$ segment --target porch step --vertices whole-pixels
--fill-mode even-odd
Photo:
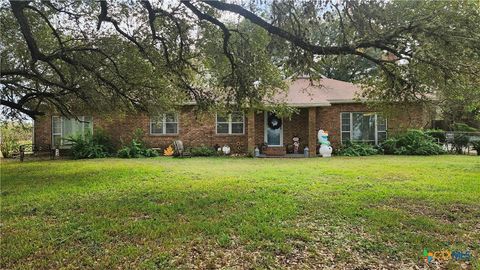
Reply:
[[[257,157],[259,158],[304,158],[306,157],[302,154],[286,154],[282,156],[270,156],[263,154],[262,154]]]
[[[264,152],[265,155],[268,156],[282,156],[286,155],[286,151],[285,147],[281,146],[277,147],[267,147]]]

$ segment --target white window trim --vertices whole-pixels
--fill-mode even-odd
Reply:
[[[218,113],[216,113],[215,118],[215,125],[216,135],[222,135],[220,136],[230,135],[234,136],[239,135],[244,135],[245,133],[245,114],[244,112],[240,112],[242,113],[242,122],[232,122],[232,115],[230,114],[228,114],[228,118],[227,122],[218,122]],[[232,133],[232,124],[241,124],[239,123],[243,124],[242,127],[243,127],[242,132],[243,133]],[[228,133],[219,133],[218,130],[218,123],[228,124]],[[239,112],[234,112],[237,113],[241,113]]]
[[[349,119],[350,124],[349,129],[350,137],[350,141],[354,141],[352,140],[353,134],[353,120],[352,113],[363,113],[361,114],[369,113],[373,113],[371,112],[341,112],[340,115],[340,143],[343,144],[343,140],[342,123],[342,114],[345,113],[349,113],[350,115]],[[374,113],[375,115],[375,145],[378,145],[378,120],[377,122],[378,113]],[[381,132],[385,132],[385,138],[387,138],[388,134],[388,122],[387,118],[383,118],[385,119],[385,131],[379,131]],[[345,133],[347,132],[346,130]]]
[[[376,145],[378,145],[378,132],[379,134],[378,127],[378,122],[377,120],[378,114],[375,114],[375,131]],[[385,134],[385,139],[387,139],[388,133],[388,125],[387,127],[388,123],[387,118],[384,118],[385,122],[385,131],[381,131],[379,132],[384,132]]]
[[[152,124],[155,123],[157,123],[152,119],[155,117],[150,117],[149,126],[149,134],[153,136],[175,136],[179,134],[180,124],[179,126],[180,121],[179,120],[179,116],[180,116],[178,112],[170,112],[173,113],[176,115],[176,122],[167,122],[170,124],[176,124],[177,126],[176,133],[167,133],[166,130],[166,123],[167,125],[166,118],[166,113],[161,114],[162,118],[162,133],[154,133],[152,129]]]
[[[67,149],[71,147],[71,144],[65,144],[63,143],[64,139],[63,135],[64,117],[62,116],[52,116],[51,119],[51,147],[58,147],[63,149]],[[60,132],[55,133],[54,130],[54,118],[59,118],[60,120]],[[54,136],[60,136],[60,145],[56,146],[54,144]],[[79,116],[79,121],[84,122],[85,122],[85,117],[87,116]],[[91,132],[93,136],[93,117],[91,117]],[[83,123],[82,128],[82,137],[84,136],[85,132],[85,126]]]
[[[52,116],[51,121],[51,134],[52,132],[51,141],[51,146],[52,148],[56,147],[60,147],[62,146],[62,142],[63,124],[63,117],[59,116]],[[54,120],[55,118],[59,118],[60,122],[60,132],[54,132]],[[60,136],[60,145],[57,146],[53,144],[55,144],[55,140],[54,137],[56,136]]]
[[[340,143],[343,144],[343,133],[347,133],[348,132],[351,141],[352,129],[352,121],[351,112],[341,112],[340,115]],[[347,131],[343,131],[343,121],[342,114],[345,113],[349,113],[349,130]]]

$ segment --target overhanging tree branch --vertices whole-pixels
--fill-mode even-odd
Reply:
[[[262,58],[263,62],[300,72],[311,70],[317,63],[317,56],[349,56],[374,63],[374,72],[382,71],[379,81],[392,88],[390,96],[405,94],[416,97],[416,87],[427,89],[424,85],[439,87],[435,81],[417,73],[421,68],[429,70],[436,75],[450,79],[454,76],[473,76],[480,73],[480,68],[469,60],[477,58],[480,47],[475,41],[479,33],[464,28],[456,21],[447,26],[436,21],[438,12],[445,12],[444,17],[461,14],[455,10],[467,4],[474,8],[462,10],[461,17],[470,26],[480,26],[473,18],[479,18],[472,3],[457,4],[430,2],[438,8],[416,13],[411,8],[424,8],[428,4],[412,3],[405,10],[410,16],[391,19],[392,13],[384,13],[383,8],[396,9],[403,6],[374,0],[365,2],[347,1],[340,5],[327,1],[318,5],[307,2],[304,6],[295,1],[272,2],[271,22],[245,6],[226,1],[181,1],[173,6],[142,0],[140,8],[134,3],[118,3],[101,0],[99,4],[84,2],[73,5],[61,2],[30,2],[10,1],[11,10],[2,10],[19,35],[11,43],[18,42],[18,47],[12,47],[2,60],[1,81],[2,99],[20,106],[32,113],[36,111],[31,104],[52,104],[62,112],[68,113],[69,107],[64,104],[72,96],[88,101],[92,93],[141,110],[147,110],[146,102],[163,88],[180,89],[196,100],[212,97],[211,91],[205,91],[205,85],[222,89],[224,95],[243,97],[252,95],[251,82],[271,71],[267,68],[259,72],[250,62],[259,55],[238,46],[250,47],[254,42],[246,42],[250,34],[267,33],[272,37],[262,48],[267,48],[270,58]],[[210,28],[199,21],[205,21],[219,28],[222,36],[208,48],[198,43]],[[222,16],[227,12],[236,14],[243,19],[234,30]],[[317,31],[325,22],[338,29],[334,36],[325,38],[320,36],[330,31]],[[213,74],[218,77],[203,85],[196,84],[199,78]],[[135,64],[148,75],[130,76]],[[321,18],[321,11],[329,11],[329,19]],[[438,53],[423,44],[428,44],[444,52]],[[218,66],[226,69],[219,72],[212,71]],[[135,18],[135,23],[131,25],[127,18]],[[249,23],[250,29],[237,27]],[[25,52],[16,52],[18,48],[25,48]],[[113,27],[103,27],[106,22]],[[387,53],[396,57],[384,57]],[[453,43],[455,50],[449,50]]]
[[[219,10],[232,12],[238,14],[247,19],[271,33],[293,43],[294,45],[299,47],[314,54],[323,55],[355,54],[355,47],[349,46],[318,46],[312,44],[300,37],[286,31],[280,28],[269,23],[263,19],[252,12],[238,5],[217,1],[206,1],[205,3]]]

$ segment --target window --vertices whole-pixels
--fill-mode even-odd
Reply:
[[[244,134],[244,116],[243,112],[233,112],[233,113],[226,115],[217,114],[216,119],[216,130],[217,134]]]
[[[387,123],[385,118],[379,115],[376,116],[377,128],[377,143],[385,141],[387,138]]]
[[[347,141],[352,141],[377,144],[385,140],[387,136],[387,126],[386,119],[381,116],[374,113],[348,112],[342,112],[341,115],[341,133],[342,143],[345,143]]]
[[[173,112],[169,113],[165,113],[158,116],[150,118],[150,134],[155,135],[159,135],[178,134],[178,113],[174,113]]]
[[[69,119],[65,117],[59,116],[52,116],[52,139],[53,145],[58,147],[63,146],[68,147],[71,143],[66,139],[72,136],[81,135],[83,136],[89,132],[90,134],[93,133],[93,121],[92,117],[85,116],[81,116],[76,119]]]

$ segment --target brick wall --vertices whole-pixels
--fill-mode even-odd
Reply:
[[[300,153],[303,153],[303,149],[308,145],[308,108],[301,108],[298,114],[293,114],[290,119],[284,119],[283,124],[284,122],[283,129],[284,127],[283,134],[283,138],[284,144],[293,144],[293,137],[297,135],[300,139],[300,145],[299,149]]]
[[[171,144],[175,140],[182,140],[186,147],[203,145],[210,146],[218,145],[222,146],[226,144],[230,146],[232,153],[246,153],[247,149],[247,138],[248,122],[246,117],[245,122],[245,134],[239,135],[222,135],[216,134],[216,129],[215,125],[216,121],[214,114],[196,114],[193,109],[193,106],[185,106],[179,114],[179,118],[178,135],[150,135],[149,116],[142,114],[112,117],[108,116],[93,115],[94,130],[102,129],[109,135],[116,146],[120,146],[122,141],[127,143],[131,140],[136,129],[142,129],[144,134],[143,139],[149,147],[159,147],[163,148]],[[51,144],[51,116],[45,116],[35,121],[35,137],[36,143]]]
[[[290,118],[283,118],[282,122],[283,132],[283,144],[293,144],[293,137],[297,135],[300,139],[300,148],[302,149],[308,145],[308,108],[301,108],[298,113],[293,114]],[[264,127],[265,121],[264,116],[264,112],[257,112],[255,115],[255,142],[257,146],[265,142],[265,132]]]
[[[117,147],[123,142],[129,142],[135,130],[139,128],[143,130],[145,142],[151,147],[159,147],[163,148],[171,144],[176,139],[182,140],[187,147],[204,145],[211,146],[217,144],[221,146],[226,144],[230,146],[233,153],[247,153],[248,141],[248,115],[254,115],[255,119],[253,122],[255,127],[254,140],[256,147],[264,142],[264,112],[246,114],[245,123],[245,134],[239,135],[217,135],[215,125],[215,114],[195,114],[193,106],[185,106],[179,114],[179,135],[149,135],[149,116],[142,114],[112,117],[108,116],[93,115],[94,121],[94,130],[103,129],[113,140]],[[353,103],[350,104],[336,104],[326,107],[318,107],[314,110],[315,114],[315,133],[320,129],[328,130],[329,138],[335,148],[340,144],[340,112],[365,112],[372,111],[363,104]],[[400,109],[401,113],[396,113],[394,117],[387,117],[387,124],[389,135],[409,128],[422,128],[429,124],[429,116],[420,106],[411,106]],[[309,135],[309,108],[301,108],[297,114],[293,114],[290,119],[283,119],[283,144],[291,144],[293,136],[300,136],[300,150],[308,145]],[[46,116],[36,120],[34,125],[35,133],[35,144],[51,144],[51,116]]]
[[[51,116],[41,116],[43,117],[38,117],[38,119],[34,121],[34,134],[33,143],[37,145],[51,145],[52,135],[52,127]]]
[[[265,137],[264,126],[264,112],[262,111],[260,112],[256,112],[255,115],[255,143],[257,146],[262,144],[265,140],[264,135]]]
[[[340,127],[340,112],[374,112],[364,104],[354,103],[349,104],[336,104],[326,107],[317,107],[316,127],[317,131],[321,129],[328,131],[329,135],[329,140],[334,147],[338,147],[341,142]],[[399,110],[392,116],[387,116],[387,134],[391,134],[411,128],[420,128],[427,127],[430,122],[428,113],[420,106],[408,106],[396,108]]]

